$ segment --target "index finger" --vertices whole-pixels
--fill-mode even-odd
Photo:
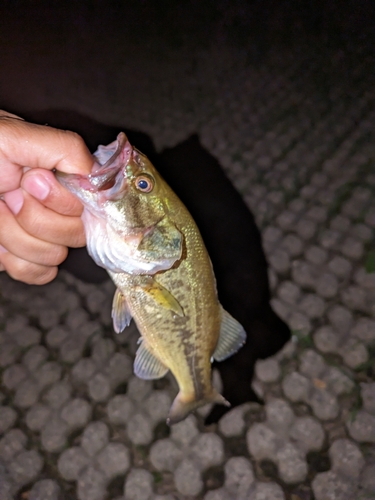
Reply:
[[[0,113],[0,160],[6,161],[18,166],[35,168],[39,167],[51,170],[55,168],[67,173],[87,174],[91,172],[94,161],[82,138],[74,132],[56,129],[52,127],[38,125],[26,122],[14,116],[6,116]]]

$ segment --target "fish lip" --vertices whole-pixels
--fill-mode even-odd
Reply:
[[[120,132],[117,136],[117,146],[115,151],[103,165],[97,160],[94,165],[92,170],[91,175],[99,174],[99,171],[102,175],[104,169],[105,170],[110,167],[114,168],[112,165],[119,155],[125,153],[125,147],[127,142],[129,143],[129,147],[127,153],[128,158],[123,158],[125,164],[128,163],[134,149],[134,148],[129,142],[127,137],[124,132]],[[95,156],[95,152],[93,157],[98,158]]]
[[[120,132],[117,137],[117,138],[118,143],[116,151],[114,153],[107,161],[107,162],[102,166],[104,170],[106,168],[114,162],[121,153],[122,155],[125,146],[128,141],[127,137],[124,132]],[[133,149],[130,145],[131,151]]]
[[[128,164],[132,154],[133,149],[130,143],[127,151],[125,145],[129,142],[127,138],[124,132],[120,132],[117,137],[117,145],[116,150],[106,162],[102,164],[95,162],[93,166],[92,171],[88,176],[89,181],[93,188],[98,191],[105,190],[105,185],[113,181],[121,170]],[[115,166],[117,160],[120,155],[124,155],[120,162]]]
[[[90,173],[85,175],[81,174],[70,174],[54,169],[55,177],[60,181],[62,185],[68,188],[81,188],[93,192],[98,192],[107,190],[106,185],[114,180],[122,169],[127,166],[132,156],[133,148],[129,142],[124,132],[120,132],[117,137],[117,146],[115,151],[105,163],[101,164],[96,156],[93,156],[94,162]],[[117,161],[122,154],[120,161]],[[126,181],[126,175],[124,180]]]
[[[80,174],[72,174],[63,172],[55,169],[54,172],[55,176],[60,184],[64,187],[71,191],[71,192],[76,193],[77,189],[80,188],[91,192],[96,191],[96,188],[91,184],[90,179],[90,174],[86,175]]]

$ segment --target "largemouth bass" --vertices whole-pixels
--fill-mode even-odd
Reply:
[[[85,206],[82,217],[86,234],[88,252],[97,264],[106,269],[117,287],[113,301],[112,317],[115,332],[121,332],[134,319],[141,334],[140,343],[134,362],[134,373],[142,379],[159,379],[170,370],[177,381],[180,390],[171,407],[167,420],[169,424],[177,423],[198,407],[210,402],[230,405],[211,385],[211,361],[222,361],[236,352],[245,342],[246,334],[242,326],[221,307],[217,295],[215,278],[209,257],[198,229],[188,211],[145,156],[130,145],[124,133],[120,133],[115,141],[107,146],[100,146],[95,154],[96,161],[91,174],[87,176],[55,172],[59,182],[78,197]]]

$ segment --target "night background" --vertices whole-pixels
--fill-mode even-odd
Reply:
[[[114,287],[82,251],[73,253],[54,282],[40,287],[23,285],[0,272],[0,500],[375,500],[375,132],[375,77],[374,73],[375,1],[237,1],[83,1],[79,2],[0,0],[0,108],[34,122],[79,131],[91,149],[114,140],[118,131],[125,130],[133,143],[148,155],[188,207],[201,230],[214,265],[221,302],[244,325],[249,337],[246,346],[228,361],[215,365],[214,382],[234,406],[229,412],[205,407],[170,429],[164,422],[177,388],[172,376],[153,382],[137,379],[131,370],[139,336],[134,323],[118,336],[112,331],[110,310]]]

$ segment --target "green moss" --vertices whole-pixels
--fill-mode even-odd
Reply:
[[[162,482],[163,478],[163,477],[162,473],[156,471],[152,473],[153,475],[155,484],[157,484],[161,482]]]
[[[370,250],[367,255],[365,259],[365,269],[367,273],[375,273],[375,250]]]
[[[314,343],[311,334],[304,334],[302,331],[298,330],[293,330],[292,333],[297,339],[298,343],[299,346],[303,348],[310,348],[314,346]]]

